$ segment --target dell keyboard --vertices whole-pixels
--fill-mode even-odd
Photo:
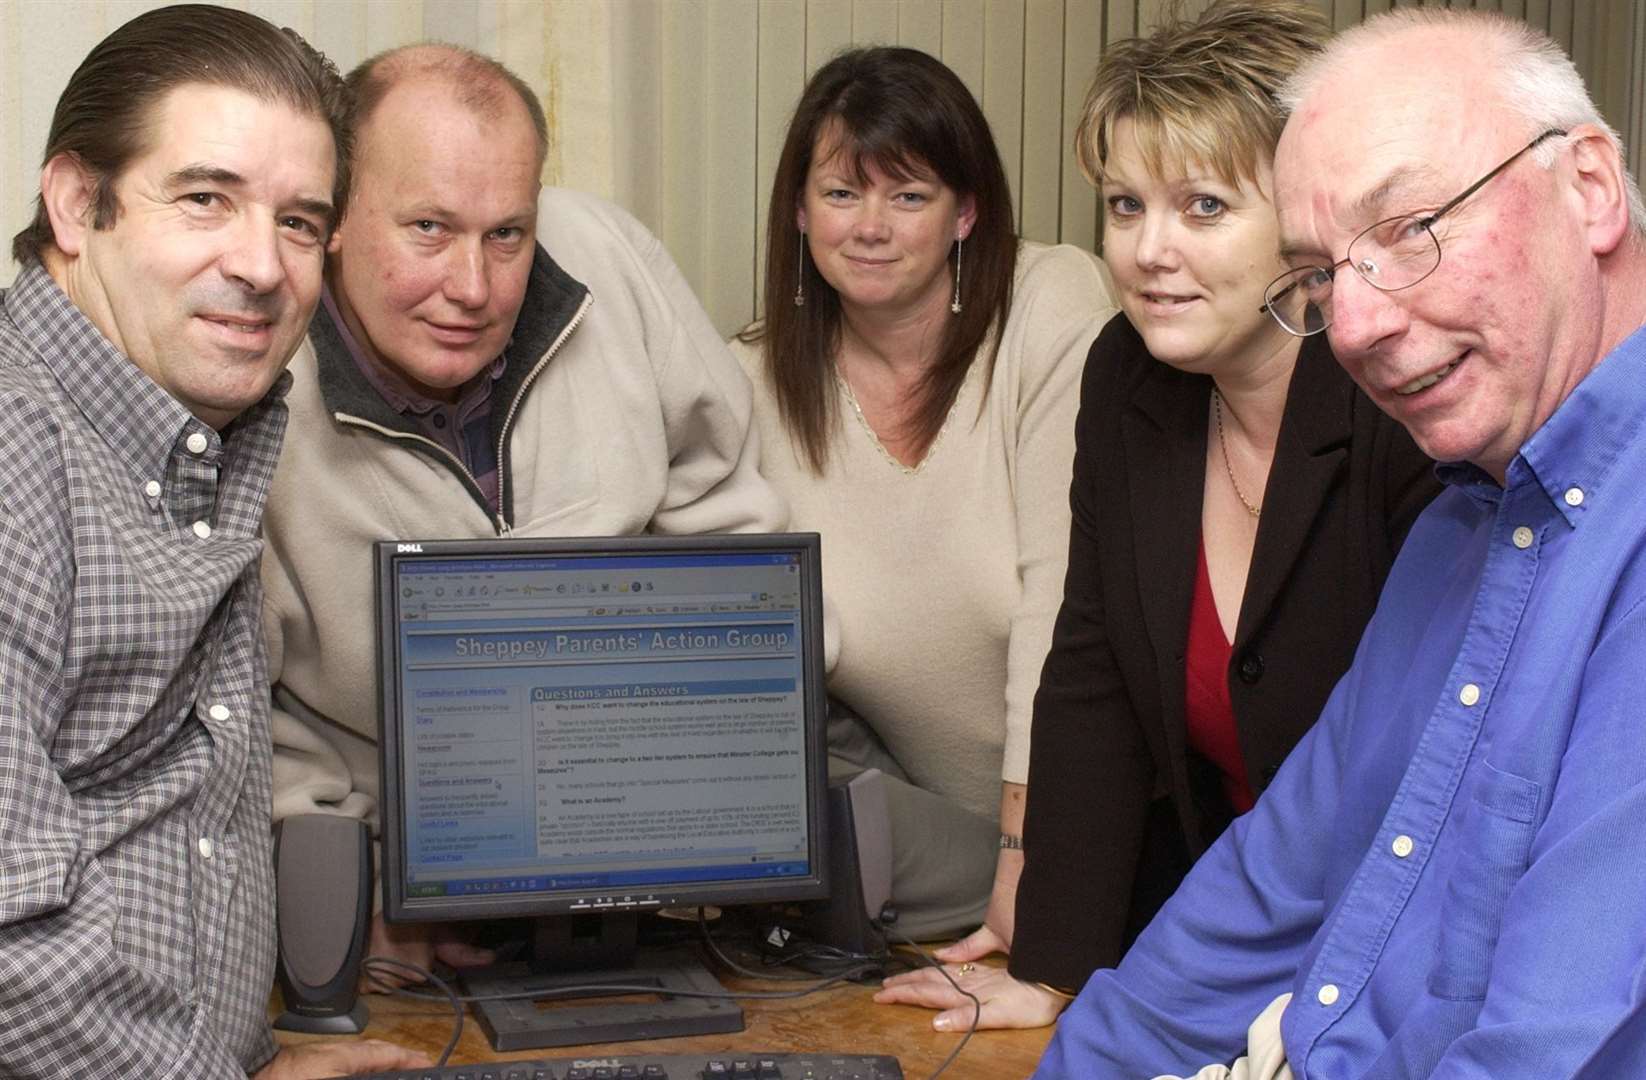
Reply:
[[[706,1057],[688,1054],[660,1055],[625,1055],[584,1058],[556,1058],[411,1069],[370,1074],[352,1080],[903,1080],[902,1068],[895,1057],[879,1055],[819,1053],[760,1053]]]

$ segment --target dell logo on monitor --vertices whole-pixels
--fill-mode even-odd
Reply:
[[[398,543],[396,546],[396,551],[401,554],[408,553],[422,553],[423,549],[421,543]]]

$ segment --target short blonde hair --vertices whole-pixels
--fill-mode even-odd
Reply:
[[[1114,43],[1103,53],[1086,98],[1076,137],[1077,160],[1085,177],[1096,187],[1102,184],[1118,121],[1131,119],[1148,169],[1157,176],[1165,176],[1170,168],[1193,164],[1210,169],[1231,185],[1256,176],[1259,165],[1271,159],[1286,119],[1276,99],[1281,86],[1301,64],[1323,47],[1331,32],[1319,10],[1299,0],[1218,0],[1192,21],[1172,17],[1149,34]]]

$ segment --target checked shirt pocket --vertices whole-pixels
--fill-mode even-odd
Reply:
[[[1534,834],[1541,787],[1536,782],[1496,769],[1482,758],[1476,772],[1457,838],[1458,853],[1446,885],[1442,908],[1437,961],[1429,976],[1429,991],[1437,997],[1455,1000],[1481,999],[1485,994],[1508,896],[1525,871]]]

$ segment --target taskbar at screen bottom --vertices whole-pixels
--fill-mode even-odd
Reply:
[[[620,891],[645,893],[682,884],[699,884],[711,882],[747,882],[806,877],[813,871],[805,860],[750,865],[745,863],[727,865],[613,873],[558,875],[508,875],[406,882],[405,895],[408,900],[448,897],[471,897],[522,893]],[[604,896],[602,900],[640,900],[640,896],[626,897]]]

